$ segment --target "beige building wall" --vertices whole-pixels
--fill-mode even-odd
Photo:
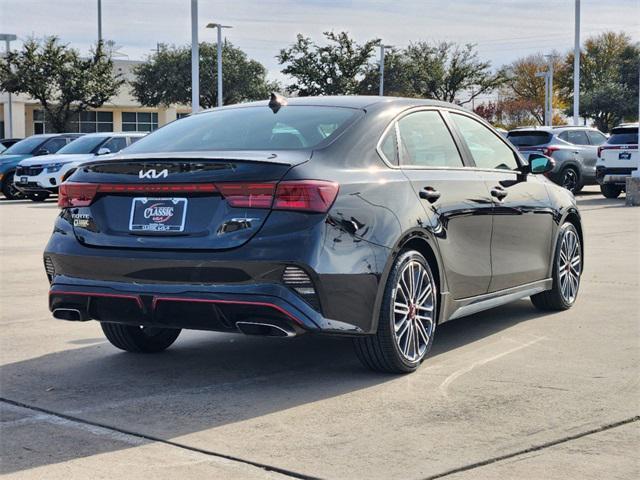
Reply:
[[[130,90],[126,84],[121,88],[119,93],[108,102],[96,111],[107,111],[113,113],[113,131],[118,132],[123,131],[122,112],[150,112],[158,114],[158,127],[175,120],[179,114],[190,113],[190,107],[182,105],[171,106],[167,108],[153,108],[141,106],[131,94]],[[24,95],[12,95],[13,127],[13,138],[24,138],[34,134],[34,111],[41,109],[40,103]],[[114,60],[114,69],[127,80],[133,77],[132,69],[141,62],[125,60]],[[8,135],[8,126],[9,122],[8,105],[9,95],[5,92],[0,92],[0,117],[4,122],[4,134],[0,130],[0,137]]]

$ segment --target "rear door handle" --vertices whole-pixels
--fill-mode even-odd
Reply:
[[[441,195],[439,191],[436,190],[432,187],[428,186],[419,192],[420,199],[421,198],[427,200],[431,203],[433,203],[439,199]]]
[[[504,199],[508,194],[508,192],[503,188],[499,186],[497,186],[492,188],[490,192],[492,196],[500,200]]]

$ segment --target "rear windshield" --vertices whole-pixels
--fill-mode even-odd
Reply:
[[[616,128],[612,129],[610,138],[607,142],[608,144],[619,145],[633,145],[638,144],[638,128],[632,127],[634,128],[627,127],[623,128]]]
[[[44,141],[48,139],[47,137],[33,136],[22,140],[16,143],[2,153],[6,155],[15,154],[30,154],[37,147],[41,145]]]
[[[350,108],[311,106],[283,106],[276,114],[268,106],[255,106],[213,111],[186,117],[170,124],[143,138],[126,150],[131,153],[144,153],[225,150],[285,150],[308,149],[326,144],[360,115],[362,111]]]
[[[512,144],[519,147],[534,146],[545,144],[549,142],[552,136],[550,133],[541,131],[512,131],[507,134],[507,138],[511,141]]]
[[[106,141],[110,137],[101,136],[97,137],[85,136],[86,137],[81,137],[73,141],[61,149],[56,153],[61,154],[86,154],[91,153],[101,144]]]

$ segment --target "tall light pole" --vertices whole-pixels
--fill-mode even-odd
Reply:
[[[574,54],[574,75],[573,98],[573,120],[575,126],[579,125],[579,113],[580,67],[580,0],[575,0],[575,31]]]
[[[198,0],[191,0],[191,27],[192,31],[191,40],[191,77],[192,83],[192,113],[196,113],[200,110],[199,97],[199,61],[198,26]]]
[[[537,72],[534,76],[544,78],[544,95],[545,95],[543,108],[544,112],[544,125],[551,125],[549,117],[549,71],[542,72]]]
[[[8,138],[13,138],[13,123],[12,100],[12,94],[8,91],[8,112],[9,116],[8,127],[8,131],[5,136]],[[10,42],[16,40],[17,36],[14,34],[0,34],[0,41],[5,40],[5,52],[8,57],[10,50]]]
[[[380,68],[379,73],[380,77],[379,92],[379,96],[384,96],[384,79],[385,49],[394,47],[392,45],[388,45],[380,44]]]
[[[209,23],[206,28],[217,28],[217,106],[219,107],[223,106],[223,98],[222,65],[222,28],[232,28],[232,26],[224,25],[217,23]]]
[[[102,2],[101,0],[97,0],[98,26],[98,40],[99,44],[101,44],[103,40],[102,31]]]
[[[548,65],[547,76],[548,80],[547,87],[548,92],[547,97],[547,104],[549,118],[548,123],[549,127],[553,125],[553,87],[554,65],[555,55],[551,54],[545,55],[548,60]]]

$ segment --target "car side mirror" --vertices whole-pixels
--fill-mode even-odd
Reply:
[[[547,156],[541,154],[535,153],[529,154],[529,169],[532,174],[543,174],[549,172],[554,168],[555,164],[554,160]]]
[[[109,148],[103,147],[99,149],[97,153],[98,156],[102,155],[106,155],[111,153],[111,151]]]
[[[45,148],[41,148],[33,155],[35,156],[39,156],[48,155],[51,153]]]

